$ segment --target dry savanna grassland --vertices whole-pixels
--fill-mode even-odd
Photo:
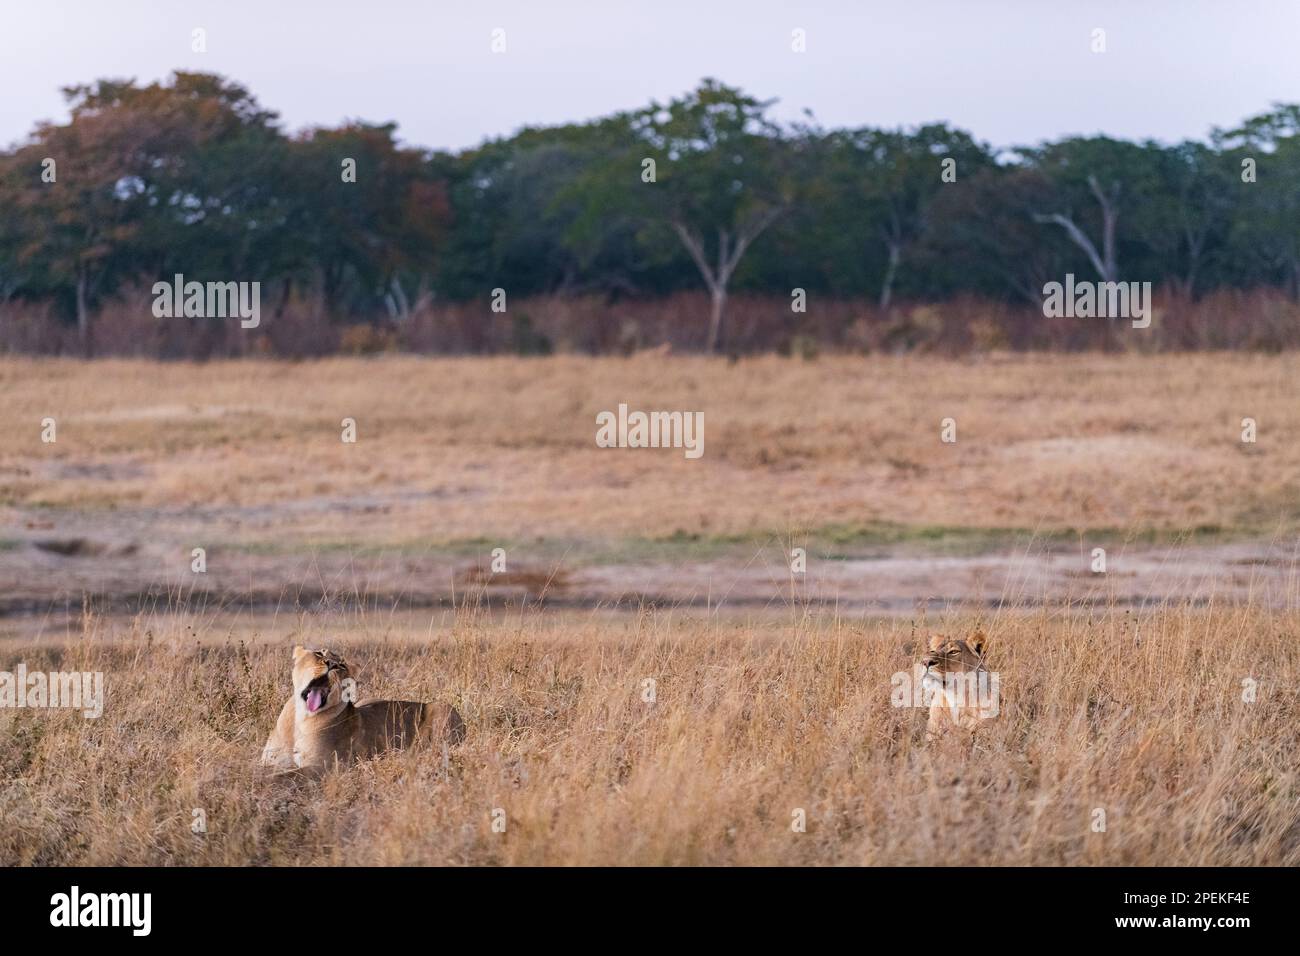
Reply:
[[[1300,646],[1296,619],[1249,610],[1166,611],[1064,618],[1041,612],[992,621],[989,659],[1002,681],[1000,714],[983,722],[972,741],[924,742],[925,710],[891,705],[892,675],[912,669],[926,629],[902,620],[864,624],[803,618],[747,625],[651,613],[608,620],[466,615],[434,634],[386,620],[287,621],[236,637],[200,620],[89,621],[74,644],[24,654],[28,667],[105,673],[106,713],[97,721],[67,712],[0,712],[0,862],[32,864],[1267,864],[1300,865],[1300,740],[1297,735]],[[288,688],[289,644],[305,637],[341,649],[356,668],[362,697],[402,696],[451,701],[467,719],[468,738],[445,754],[437,748],[385,755],[315,783],[287,782],[260,772],[256,758]],[[947,619],[930,627],[959,633],[971,622]]]
[[[263,509],[292,502],[265,538],[323,543],[339,537],[379,544],[550,536],[717,536],[872,526],[1038,529],[1248,527],[1269,530],[1300,519],[1300,406],[1294,393],[1300,365],[1297,355],[985,356],[964,360],[877,356],[804,361],[765,356],[739,361],[641,354],[630,358],[386,358],[286,362],[169,363],[0,360],[0,505],[10,509]],[[596,415],[623,402],[631,408],[703,411],[706,452],[695,462],[680,454],[618,454],[595,446]],[[40,443],[41,420],[55,418],[59,440]],[[1242,419],[1258,422],[1259,442],[1241,442]],[[344,418],[356,421],[357,443],[339,441]],[[944,418],[955,421],[957,442],[939,441]]]
[[[569,564],[621,568],[635,594],[638,561],[670,565],[686,576],[752,561],[754,541],[789,541],[809,541],[810,576],[854,546],[913,548],[932,565],[931,595],[958,596],[931,545],[956,537],[994,553],[1025,535],[1130,538],[1164,548],[1185,539],[1265,539],[1293,550],[1300,505],[1298,356],[1128,355],[716,359],[642,354],[627,358],[335,359],[305,363],[0,360],[0,668],[104,673],[104,715],[92,720],[68,710],[0,709],[0,863],[37,864],[600,864],[1300,864],[1300,634],[1294,570],[1264,602],[1244,590],[1222,600],[992,603],[879,617],[798,600],[719,613],[711,605],[490,603],[467,600],[453,606],[279,601],[281,589],[324,567],[402,566],[401,594],[429,575],[425,555],[479,556],[495,545],[557,587]],[[289,650],[295,642],[343,651],[363,697],[447,700],[464,714],[469,736],[460,747],[385,755],[313,783],[273,778],[257,767],[258,754],[289,689]],[[978,623],[990,637],[988,666],[1000,675],[1001,710],[969,739],[925,740],[925,709],[893,706],[894,675],[911,671],[931,633],[966,633]],[[692,461],[678,449],[597,449],[596,414],[618,407],[704,412],[704,455]],[[195,545],[206,546],[213,600],[198,606],[179,588]],[[109,600],[162,581],[165,599],[124,612]],[[277,574],[269,606],[251,600],[257,577]],[[357,442],[340,441],[343,418],[355,420]],[[1257,442],[1242,442],[1242,419],[1257,422]],[[944,418],[955,421],[956,443],[940,441]],[[40,441],[45,418],[56,422],[57,441]]]

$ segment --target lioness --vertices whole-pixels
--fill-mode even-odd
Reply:
[[[985,663],[988,642],[983,632],[977,629],[968,640],[952,639],[937,634],[930,639],[929,652],[921,662],[925,669],[921,686],[931,696],[926,739],[932,740],[953,727],[972,732],[982,720],[997,716],[999,709],[999,686],[998,675],[987,670]]]
[[[292,684],[294,692],[286,702],[262,752],[261,763],[282,770],[323,770],[337,761],[341,766],[386,750],[403,748],[427,739],[457,743],[465,738],[465,724],[455,709],[446,704],[405,701],[371,701],[358,706],[350,700],[354,686],[347,663],[337,654],[327,650],[311,650],[299,645],[293,648]]]

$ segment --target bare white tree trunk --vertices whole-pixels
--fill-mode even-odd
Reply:
[[[1089,186],[1101,207],[1103,219],[1103,280],[1109,282],[1118,280],[1118,268],[1115,236],[1118,213],[1119,183],[1113,183],[1109,192],[1104,192],[1100,187],[1095,177],[1090,175],[1088,179]]]
[[[743,225],[734,240],[729,230],[718,228],[718,247],[716,264],[710,264],[702,237],[693,229],[680,220],[673,220],[671,224],[699,270],[711,297],[711,309],[706,349],[711,352],[717,351],[722,341],[722,334],[729,283],[737,265],[752,242],[784,211],[782,207],[774,207],[755,217]]]
[[[393,302],[393,309],[396,319],[403,321],[410,317],[410,305],[404,289],[398,276],[394,275],[391,279],[390,285]]]
[[[1068,236],[1088,257],[1090,262],[1104,282],[1118,281],[1118,268],[1115,236],[1118,210],[1119,183],[1113,184],[1109,191],[1103,191],[1095,177],[1090,175],[1088,181],[1090,189],[1101,206],[1102,216],[1102,247],[1100,252],[1092,241],[1069,216],[1058,213],[1045,215],[1035,214],[1034,219],[1039,222],[1055,223],[1063,228]]]
[[[711,291],[711,314],[706,348],[710,352],[716,351],[720,342],[722,323],[727,296],[726,288],[716,288]]]
[[[888,308],[892,300],[892,288],[901,256],[901,245],[891,239],[888,243],[888,264],[882,285],[879,303],[879,307],[882,311]]]
[[[91,353],[90,326],[90,319],[88,309],[88,279],[85,266],[78,264],[75,290],[78,333],[83,356],[90,357]]]

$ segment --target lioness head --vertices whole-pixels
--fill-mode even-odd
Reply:
[[[973,671],[982,669],[987,648],[987,639],[982,631],[977,630],[967,639],[953,639],[937,634],[930,639],[929,651],[921,660],[925,668],[925,680],[934,680],[941,684],[945,675]]]
[[[348,665],[337,653],[327,650],[316,650],[297,645],[293,651],[293,665],[292,674],[296,709],[310,715],[332,713],[347,703],[344,699],[344,683],[350,676]]]

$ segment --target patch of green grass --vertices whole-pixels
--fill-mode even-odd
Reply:
[[[59,513],[83,511],[113,511],[136,504],[143,499],[139,491],[128,493],[114,493],[110,492],[88,493],[68,501],[54,501],[43,498],[21,502],[21,507],[32,510]]]
[[[931,525],[909,525],[883,522],[858,525],[834,525],[794,532],[768,530],[739,534],[713,534],[680,529],[658,536],[536,538],[529,540],[482,537],[455,539],[426,538],[388,541],[333,539],[272,540],[226,544],[228,549],[255,555],[349,554],[359,557],[434,557],[461,561],[486,560],[494,548],[505,548],[509,559],[536,565],[563,564],[570,567],[650,563],[748,559],[759,553],[801,547],[825,560],[861,560],[896,555],[962,557],[1024,549],[1049,550],[1077,546],[1081,541],[1089,546],[1210,544],[1261,536],[1262,529],[1227,529],[1209,524],[1189,529],[1070,529],[989,528]]]
[[[1014,548],[1032,547],[1049,550],[1083,541],[1102,546],[1120,543],[1156,545],[1177,543],[1212,543],[1255,535],[1246,529],[1230,532],[1217,525],[1204,525],[1189,529],[1051,528],[973,527],[879,523],[859,526],[834,526],[809,532],[807,537],[810,542],[847,552],[843,557],[862,557],[860,552],[884,549],[909,553],[930,553],[952,556],[975,555]]]

